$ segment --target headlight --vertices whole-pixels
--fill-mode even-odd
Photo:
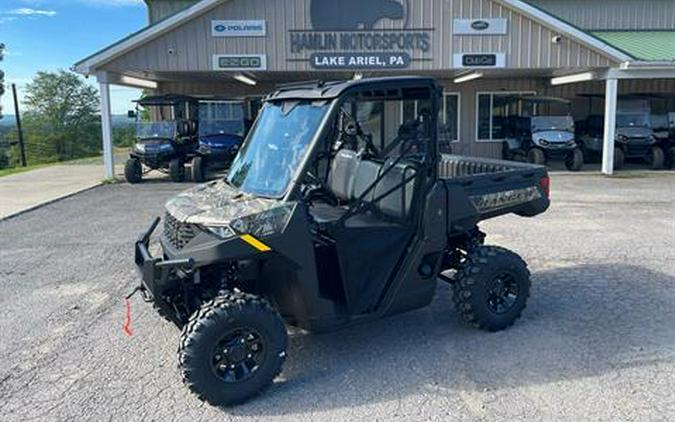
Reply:
[[[619,135],[617,138],[619,142],[628,142],[628,137],[624,135]]]
[[[237,235],[250,234],[257,237],[263,237],[281,233],[286,226],[290,218],[295,205],[294,203],[284,205],[272,208],[256,214],[247,215],[233,220],[226,226],[204,226],[205,229],[222,239],[228,239]]]
[[[544,139],[539,139],[539,143],[543,146],[548,146],[550,144],[549,141],[548,141]]]
[[[569,140],[568,142],[567,140],[567,145],[569,146],[573,146],[577,143],[573,140]]]
[[[135,149],[140,152],[145,153],[146,149],[146,145],[141,143],[137,143],[136,145],[135,143]]]
[[[282,232],[289,220],[295,205],[294,203],[289,204],[269,209],[259,213],[245,216],[234,220],[230,223],[230,227],[239,234],[251,234],[255,236],[262,237]]]

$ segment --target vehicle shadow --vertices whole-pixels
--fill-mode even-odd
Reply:
[[[496,333],[482,332],[464,325],[457,316],[451,303],[451,287],[441,283],[433,304],[425,309],[328,334],[309,334],[298,332],[291,334],[288,358],[281,378],[260,396],[241,406],[223,410],[230,414],[263,416],[311,412],[393,400],[410,395],[442,391],[446,394],[456,394],[465,391],[495,390],[596,376],[623,368],[637,367],[668,359],[666,351],[675,345],[675,305],[672,292],[675,287],[675,278],[640,266],[589,264],[534,272],[532,295],[522,318],[512,328]]]

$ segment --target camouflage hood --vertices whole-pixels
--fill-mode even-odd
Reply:
[[[165,205],[166,209],[173,217],[182,222],[196,224],[214,226],[222,226],[230,223],[233,219],[258,213],[279,206],[280,202],[276,200],[256,197],[242,193],[233,188],[222,180],[220,180],[197,186],[181,193],[169,200]]]

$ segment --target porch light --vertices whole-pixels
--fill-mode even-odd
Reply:
[[[551,79],[551,85],[559,85],[580,82],[586,81],[590,81],[594,79],[594,74],[591,72],[585,72],[581,73],[555,77]]]
[[[477,79],[483,77],[483,73],[477,72],[472,72],[474,73],[470,73],[462,75],[452,80],[456,84],[457,84]]]
[[[123,85],[128,85],[140,88],[151,89],[158,89],[158,83],[154,81],[127,76],[122,75],[119,79],[119,83]]]
[[[238,81],[251,86],[255,86],[257,83],[255,80],[243,74],[236,74],[235,73],[234,78]]]

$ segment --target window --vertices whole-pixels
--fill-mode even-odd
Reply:
[[[384,126],[384,101],[376,101],[364,100],[353,103],[356,110],[355,114],[357,122],[365,134],[372,137],[373,144],[379,148],[383,148],[385,142],[383,126]]]
[[[517,95],[536,94],[533,92],[530,91],[526,92],[508,92],[486,93],[477,93],[477,122],[476,135],[478,141],[499,141],[505,139],[504,127],[504,123],[507,117],[517,115],[532,115],[532,104],[514,100],[512,96]]]
[[[220,133],[225,133],[243,136],[245,131],[244,118],[244,107],[241,102],[229,101],[205,101],[200,103],[199,110],[199,122],[200,136],[205,136],[214,135]]]
[[[459,110],[460,104],[460,97],[459,93],[445,93],[439,108],[438,122],[438,140],[441,150],[443,150],[443,146],[453,142],[458,142],[459,138],[459,134],[460,114]],[[425,107],[430,108],[428,102],[412,101],[403,101],[401,120],[403,122],[412,120],[424,111]]]
[[[399,91],[380,95],[371,95],[361,94],[353,96],[342,104],[342,111],[355,120],[364,136],[349,141],[356,144],[349,148],[357,150],[365,147],[366,138],[370,140],[375,148],[379,151],[389,150],[393,143],[398,143],[402,137],[401,133],[407,134],[411,129],[411,124],[418,120],[419,116],[430,112],[429,99],[412,100],[402,100],[401,97],[408,98],[417,98],[424,97],[429,98],[430,92],[426,89],[422,92],[403,93]],[[420,153],[420,146],[415,148]],[[374,94],[380,94],[377,90]],[[423,136],[429,136],[428,132]],[[395,147],[394,151],[398,151]]]
[[[439,128],[438,137],[441,150],[445,144],[446,145],[450,143],[459,141],[460,109],[460,97],[458,93],[447,93],[449,94],[444,94],[442,107],[439,111],[438,124]]]

